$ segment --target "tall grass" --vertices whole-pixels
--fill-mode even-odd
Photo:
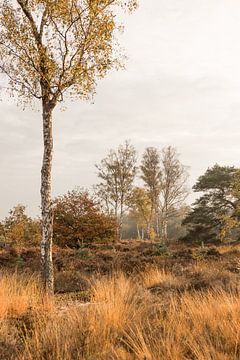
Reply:
[[[47,299],[43,296],[43,291],[37,278],[33,276],[20,275],[16,273],[10,274],[2,273],[4,274],[0,274],[0,319],[2,320],[5,318],[14,317],[18,317],[26,313],[29,309],[33,310],[34,309],[39,310],[40,306],[43,306],[43,301],[45,302],[44,307]]]
[[[146,288],[150,288],[158,285],[170,287],[171,286],[177,286],[179,283],[179,279],[171,273],[159,268],[155,267],[151,267],[147,269],[141,275],[141,279],[143,284]]]
[[[175,292],[166,300],[163,293],[159,295],[153,294],[149,289],[160,282],[170,282],[175,289],[178,278],[153,268],[142,274],[137,278],[130,278],[120,273],[98,279],[91,284],[91,300],[89,304],[71,306],[64,312],[55,307],[34,316],[34,322],[30,331],[26,331],[21,337],[22,341],[20,347],[17,340],[19,336],[18,327],[10,324],[8,320],[12,310],[2,312],[2,323],[8,331],[13,330],[9,343],[16,347],[15,359],[24,360],[78,360],[189,360],[240,360],[240,295],[236,293],[228,293],[222,290],[209,290],[205,292],[179,293]],[[9,286],[14,295],[11,305],[5,305],[6,309],[16,309],[15,314],[22,315],[34,302],[37,309],[37,303],[43,301],[38,291],[38,286],[30,281],[15,284],[15,278],[7,278],[2,280],[6,290]],[[5,354],[0,358],[11,359],[10,354]],[[7,285],[9,281],[13,283]]]

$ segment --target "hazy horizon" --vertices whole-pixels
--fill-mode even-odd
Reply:
[[[125,31],[120,40],[128,57],[125,70],[112,73],[99,83],[93,105],[79,101],[66,103],[67,110],[63,112],[58,109],[54,114],[54,153],[53,176],[53,197],[79,186],[88,187],[98,181],[94,165],[102,159],[110,148],[115,148],[126,139],[130,139],[140,155],[147,146],[162,147],[168,145],[175,146],[180,154],[180,158],[183,164],[190,167],[190,176],[189,185],[193,185],[198,176],[215,163],[239,166],[240,110],[240,45],[238,37],[240,30],[240,3],[233,0],[170,0],[166,1],[140,0],[140,7],[134,14],[124,19]],[[0,219],[4,218],[12,207],[19,203],[27,205],[29,214],[34,216],[38,212],[40,201],[40,173],[43,148],[42,144],[41,113],[27,109],[23,111],[11,101],[4,99],[0,103],[1,114],[0,155],[1,176],[0,199]]]

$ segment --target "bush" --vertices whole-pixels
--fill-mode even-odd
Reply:
[[[157,256],[169,256],[170,254],[169,248],[168,248],[167,244],[163,243],[164,242],[160,242],[154,245],[154,255]]]
[[[0,225],[0,246],[3,246],[7,244],[11,244],[17,246],[22,246],[39,245],[41,238],[41,225],[39,219],[33,219],[26,215],[26,206],[19,204],[9,211],[9,215]]]
[[[220,255],[220,254],[217,249],[216,249],[213,247],[209,247],[204,245],[204,243],[202,243],[200,247],[196,249],[193,255],[193,258],[197,260],[199,260],[207,258],[209,256],[214,256],[219,257]]]
[[[76,247],[79,248],[84,243],[89,243],[99,241],[110,241],[115,237],[117,224],[114,218],[105,214],[92,196],[86,191],[72,190],[74,191],[69,192],[63,196],[56,198],[54,202],[54,243],[60,246]]]

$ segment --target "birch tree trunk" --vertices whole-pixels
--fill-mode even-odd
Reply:
[[[167,241],[168,237],[168,222],[166,218],[164,221],[163,229],[163,233],[164,241]]]
[[[153,206],[151,205],[150,217],[148,222],[147,225],[147,238],[149,241],[151,237],[150,235],[152,222],[153,214]]]
[[[157,210],[156,213],[156,232],[158,239],[160,236],[160,227],[159,214]]]
[[[138,222],[137,224],[137,234],[138,240],[141,240],[140,232]]]
[[[54,276],[53,272],[52,249],[53,227],[53,214],[51,194],[51,172],[52,168],[53,146],[52,123],[52,110],[51,106],[47,103],[43,102],[43,134],[44,150],[42,167],[41,174],[41,200],[42,222],[42,230],[41,253],[42,277],[43,282],[45,289],[48,294],[53,294],[54,288]]]
[[[150,240],[151,236],[150,235],[151,229],[151,225],[150,221],[147,225],[147,240]]]
[[[122,234],[123,218],[123,204],[121,203],[120,213],[119,226],[119,239],[121,242],[122,238]]]
[[[162,228],[162,239],[164,243],[167,241],[168,237],[168,221],[167,214],[165,214],[163,215]]]

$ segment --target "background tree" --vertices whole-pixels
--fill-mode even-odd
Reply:
[[[216,241],[219,237],[223,239],[224,233],[221,234],[226,217],[236,218],[238,210],[239,202],[240,198],[237,187],[239,186],[238,177],[237,178],[238,171],[236,168],[228,166],[220,166],[216,164],[212,168],[208,168],[204,175],[200,176],[193,188],[195,192],[199,192],[204,193],[193,205],[192,209],[182,223],[187,226],[188,232],[185,239],[201,242],[202,241]]]
[[[161,187],[161,178],[160,157],[159,152],[157,148],[152,147],[148,147],[144,152],[140,168],[141,170],[141,178],[148,193],[151,202],[150,219],[147,230],[148,238],[150,237],[150,231],[151,223],[153,218],[154,212],[157,213],[159,206],[159,198]],[[158,229],[158,223],[157,226]]]
[[[221,222],[220,219],[224,214],[225,210],[220,207],[212,202],[210,198],[207,193],[195,201],[191,209],[183,221],[182,225],[187,227],[187,235],[182,239],[189,241],[200,243],[204,242],[215,241],[219,232]]]
[[[177,210],[182,206],[188,194],[186,183],[188,178],[188,174],[186,170],[186,167],[182,165],[179,159],[176,149],[171,146],[169,146],[162,149],[161,154],[161,167],[160,188],[159,203],[161,214],[161,237],[163,241],[166,241],[168,237],[168,223],[169,219],[175,215]]]
[[[172,240],[171,241],[175,242],[181,239],[185,236],[186,236],[187,231],[186,226],[182,223],[191,209],[189,205],[183,204],[174,214],[174,216],[170,217],[170,218],[168,222],[168,238]]]
[[[39,219],[33,219],[27,216],[26,212],[26,208],[23,204],[19,204],[10,210],[8,218],[7,216],[2,224],[3,228],[3,232],[4,238],[6,243],[11,243],[17,246],[22,246],[39,245],[41,238],[41,225]]]
[[[93,192],[96,197],[99,201],[106,214],[111,215],[116,214],[116,210],[114,211],[113,212],[113,207],[114,201],[112,201],[108,192],[108,189],[106,184],[102,183],[98,184],[93,186]],[[116,218],[116,215],[115,216]]]
[[[233,171],[232,180],[230,185],[228,197],[227,201],[231,200],[230,205],[232,204],[232,208],[228,209],[227,213],[222,216],[221,220],[221,224],[220,231],[218,237],[221,241],[226,241],[239,240],[240,236],[240,170]]]
[[[101,209],[97,201],[90,195],[88,191],[81,190],[74,190],[62,196],[57,197],[54,201],[54,224],[53,228],[54,230],[53,234],[54,243],[60,246],[78,247],[82,244],[89,243],[96,241],[110,241],[114,239],[117,225],[114,218],[105,214]]]
[[[5,238],[5,235],[4,226],[2,222],[0,222],[0,239],[3,239],[1,240],[2,242]]]
[[[0,0],[0,71],[7,76],[12,94],[17,94],[19,100],[26,104],[36,99],[41,100],[42,110],[44,148],[41,183],[42,235],[41,249],[42,273],[45,287],[51,294],[53,290],[52,237],[53,229],[53,218],[51,194],[51,176],[53,143],[52,126],[52,115],[57,103],[62,101],[66,93],[71,97],[75,96],[82,99],[89,99],[94,93],[97,80],[104,77],[113,67],[119,66],[119,59],[115,52],[116,46],[115,32],[118,28],[116,21],[116,12],[119,7],[125,7],[132,11],[136,6],[136,2],[132,0],[60,0],[56,1],[48,0]]]
[[[137,187],[135,187],[132,192],[131,198],[130,201],[130,211],[129,216],[134,219],[135,219],[137,229],[138,239],[144,239],[144,230],[148,230],[150,228],[152,215],[152,202],[149,196],[149,194],[145,188]]]
[[[132,189],[137,170],[136,163],[137,161],[135,148],[127,141],[124,144],[119,146],[117,150],[111,150],[106,157],[102,160],[100,164],[96,166],[98,170],[98,176],[101,180],[101,183],[97,186],[99,195],[104,194],[104,201],[108,203],[108,208],[111,208],[113,213],[118,221],[119,227],[119,232],[118,236],[121,240],[122,232],[121,233],[124,212],[127,206],[128,207]]]

